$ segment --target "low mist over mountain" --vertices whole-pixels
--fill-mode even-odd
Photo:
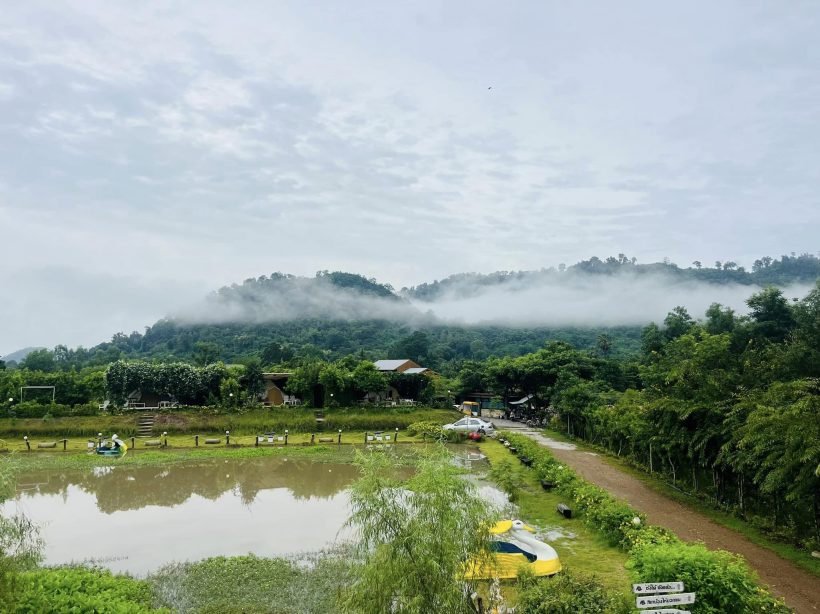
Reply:
[[[661,322],[669,311],[681,304],[695,318],[701,318],[709,305],[717,302],[745,314],[747,298],[768,282],[780,285],[789,299],[804,296],[820,277],[820,259],[810,255],[760,259],[749,272],[730,262],[718,266],[681,268],[671,263],[638,264],[624,256],[602,260],[595,258],[574,265],[535,271],[462,274],[396,292],[391,286],[356,274],[324,271],[311,278],[275,273],[219,289],[197,304],[147,327],[145,333],[119,334],[89,350],[74,350],[77,364],[101,364],[122,357],[180,358],[194,360],[217,357],[230,361],[257,355],[270,365],[293,356],[337,357],[357,353],[375,358],[413,356],[434,367],[452,360],[482,358],[492,355],[518,355],[535,350],[548,339],[565,340],[579,348],[594,349],[605,334],[615,355],[638,352],[641,327],[652,321]]]
[[[243,322],[252,323],[286,321],[302,319],[353,320],[381,319],[394,320],[413,319],[422,316],[408,301],[396,295],[391,287],[356,274],[324,271],[316,274],[313,279],[280,273],[248,279],[240,285],[234,285],[222,288],[207,297],[203,302],[175,315],[173,319],[181,322],[200,323]]]
[[[743,312],[746,298],[757,288],[770,284],[781,285],[789,296],[801,296],[820,275],[820,260],[812,255],[784,256],[778,260],[764,258],[755,262],[751,272],[733,262],[717,263],[710,268],[697,263],[685,269],[671,263],[640,264],[622,254],[602,260],[596,257],[570,266],[530,271],[460,274],[395,292],[391,286],[355,274],[323,271],[310,278],[274,273],[220,289],[202,302],[170,318],[180,324],[213,323],[258,323],[313,319],[337,321],[385,320],[419,325],[424,323],[493,324],[508,326],[611,326],[644,324],[662,318],[674,306],[681,305],[699,314],[715,301]]]
[[[671,263],[639,264],[623,255],[605,260],[595,258],[570,266],[531,271],[462,274],[396,291],[390,285],[352,273],[320,271],[313,278],[276,273],[227,286],[147,327],[144,333],[116,334],[111,340],[88,349],[70,350],[76,365],[105,363],[123,357],[202,359],[205,355],[231,361],[258,355],[270,364],[291,356],[337,357],[358,352],[375,358],[415,356],[433,366],[457,359],[485,358],[490,355],[519,355],[538,349],[548,339],[565,340],[580,348],[595,349],[602,334],[607,335],[615,355],[635,354],[640,346],[640,330],[650,322],[661,322],[672,308],[683,305],[694,318],[702,318],[708,307],[717,302],[742,314],[748,312],[746,300],[766,284],[779,285],[788,299],[803,297],[820,277],[820,258],[810,255],[758,259],[750,272],[730,262],[708,267],[694,265],[683,269]]]

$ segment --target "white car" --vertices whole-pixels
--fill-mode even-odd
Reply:
[[[492,435],[495,429],[492,423],[476,417],[465,417],[453,423],[442,426],[443,430],[453,430],[461,432],[477,432],[486,435]]]

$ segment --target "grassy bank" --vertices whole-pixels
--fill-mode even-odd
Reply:
[[[407,450],[431,442],[420,436],[411,436],[407,431],[389,432],[391,442],[366,441],[367,436],[373,436],[372,431],[346,432],[342,431],[340,445],[338,433],[317,433],[311,445],[311,433],[288,434],[288,445],[283,442],[255,445],[255,436],[230,437],[230,445],[225,445],[226,435],[212,435],[221,442],[217,444],[204,444],[205,438],[200,438],[198,448],[192,435],[171,435],[154,438],[164,444],[158,447],[145,447],[145,440],[136,439],[136,448],[131,448],[131,439],[125,440],[130,449],[124,457],[107,457],[88,452],[85,439],[69,440],[66,451],[62,451],[62,444],[56,449],[27,451],[24,442],[16,441],[9,443],[15,466],[20,469],[87,468],[102,466],[145,464],[165,464],[203,459],[222,458],[253,458],[275,455],[293,457],[311,457],[325,459],[350,461],[355,449],[363,449],[367,446],[394,445],[400,450]],[[333,440],[328,442],[320,441],[320,437]]]
[[[293,458],[307,458],[325,462],[349,462],[353,456],[354,446],[340,446],[323,444],[314,446],[294,446],[271,448],[246,447],[242,448],[184,448],[155,449],[134,454],[130,452],[123,458],[116,458],[101,456],[94,454],[69,453],[61,454],[46,453],[32,454],[16,454],[12,456],[14,472],[46,470],[87,470],[99,467],[123,465],[132,466],[166,465],[218,459],[233,459],[260,458],[274,456]]]
[[[253,435],[273,431],[282,433],[286,428],[292,433],[311,433],[320,428],[326,431],[352,431],[404,429],[415,422],[431,421],[443,424],[458,419],[459,413],[452,410],[413,408],[384,408],[369,410],[358,408],[344,408],[323,410],[324,420],[322,424],[317,423],[313,410],[300,408],[262,408],[241,412],[226,412],[203,407],[201,410],[191,410],[164,412],[149,412],[155,417],[154,432],[185,435],[231,432],[236,435]],[[138,414],[82,416],[54,418],[0,418],[0,438],[10,440],[22,438],[93,437],[99,432],[106,434],[115,432],[122,437],[130,437],[137,434]]]
[[[785,542],[774,539],[765,532],[739,517],[718,508],[708,500],[703,499],[675,488],[664,480],[659,473],[652,474],[622,458],[612,455],[608,450],[577,439],[568,437],[564,433],[546,429],[545,434],[553,439],[572,443],[581,449],[594,450],[608,463],[640,480],[651,489],[702,514],[717,523],[738,532],[757,545],[769,549],[783,558],[820,577],[820,559],[813,558],[809,552]]]

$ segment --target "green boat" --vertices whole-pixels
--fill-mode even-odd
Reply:
[[[109,456],[123,456],[127,450],[124,446],[120,447],[100,446],[96,448],[96,452],[98,455]]]
[[[105,445],[101,444],[97,446],[96,451],[97,455],[110,456],[124,456],[127,452],[127,445],[115,435],[112,436],[111,441],[106,443]]]

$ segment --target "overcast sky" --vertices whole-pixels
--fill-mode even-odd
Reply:
[[[299,274],[338,269],[363,273],[402,287],[459,272],[538,268],[624,252],[645,262],[669,257],[679,263],[732,259],[747,266],[757,256],[818,250],[820,233],[820,4],[813,2],[511,2],[453,1],[137,2],[4,2],[0,20],[0,354],[28,345],[93,344],[120,330],[139,329],[211,288],[278,270]]]

